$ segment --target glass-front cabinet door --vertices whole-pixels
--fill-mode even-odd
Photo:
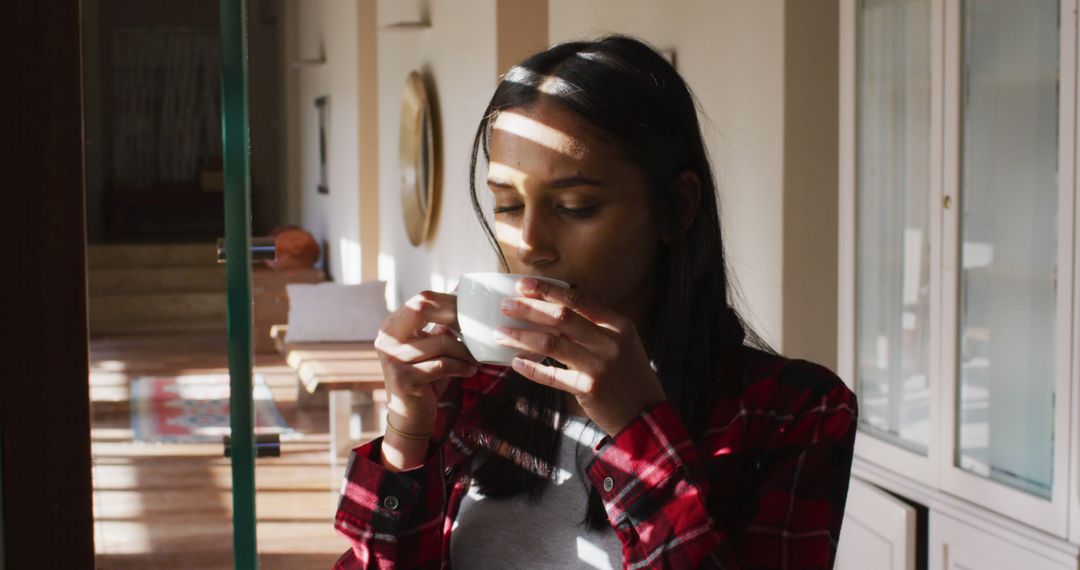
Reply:
[[[850,356],[840,359],[851,367],[843,377],[853,380],[860,401],[858,451],[888,468],[927,483],[934,481],[931,457],[937,453],[932,373],[937,354],[938,291],[932,284],[938,274],[940,216],[933,197],[941,192],[933,173],[941,141],[933,136],[940,124],[940,97],[934,97],[940,66],[934,67],[934,54],[941,54],[933,35],[934,14],[931,0],[860,0],[854,12],[854,53],[850,54],[849,74],[854,141],[848,169],[850,193],[845,193],[845,259],[853,263],[851,270],[840,278],[848,291],[841,297],[851,302],[846,320],[848,335],[840,342]]]
[[[897,2],[893,0],[867,0],[860,13],[859,110],[859,154],[857,164],[857,290],[857,381],[862,399],[860,429],[925,457],[929,440],[929,289],[930,83],[929,2]]]
[[[1055,373],[1056,278],[1058,245],[1058,153],[1059,29],[1057,1],[1038,0],[1023,5],[1005,2],[969,2],[963,16],[961,138],[958,218],[960,231],[957,360],[957,464],[964,469],[1047,499],[1051,496]]]
[[[1063,538],[1068,534],[1069,462],[1072,406],[1074,337],[1076,94],[1076,0],[848,0],[842,10],[841,63],[841,253],[840,373],[853,382],[861,403],[857,454],[861,460]]]
[[[945,265],[947,355],[942,376],[950,403],[945,415],[951,431],[945,443],[949,451],[942,482],[945,489],[1057,534],[1065,533],[1068,454],[1068,401],[1070,378],[1071,296],[1075,130],[1075,4],[1056,0],[971,0],[948,4],[947,27],[955,31],[947,42],[946,75],[954,78],[946,92],[946,145],[945,192],[956,204],[945,212]]]

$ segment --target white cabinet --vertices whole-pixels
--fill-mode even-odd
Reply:
[[[1075,558],[1070,561],[1066,555],[1050,549],[1038,549],[1026,548],[1011,541],[1008,533],[989,533],[944,515],[932,513],[930,517],[930,570],[1068,570],[1077,568]]]
[[[892,475],[874,482],[896,493],[914,492],[931,503],[931,561],[939,568],[1042,568],[1038,544],[1055,544],[1062,567],[1076,568],[1080,529],[1080,281],[1077,181],[1077,0],[842,0],[840,33],[840,298],[838,372],[858,393],[861,413],[856,458]],[[997,534],[978,529],[979,518],[1001,518]],[[994,548],[979,548],[973,538],[993,539]],[[1019,535],[1042,537],[1025,546]]]
[[[837,570],[866,570],[868,561],[873,561],[872,567],[881,570],[916,570],[916,513],[914,508],[868,483],[853,478],[850,485],[835,566]]]

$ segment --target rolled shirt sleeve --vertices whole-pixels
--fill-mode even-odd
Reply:
[[[381,464],[381,437],[352,451],[347,465],[335,520],[335,529],[349,540],[351,549],[338,560],[336,568],[415,568],[438,567],[441,554],[441,525],[443,517],[443,486],[439,445],[430,442],[427,458],[420,466],[401,472],[391,471]]]
[[[723,533],[713,522],[706,507],[708,483],[691,474],[691,467],[698,464],[696,451],[681,420],[670,403],[664,402],[648,409],[613,437],[598,444],[598,454],[587,470],[592,484],[600,491],[610,522],[623,543],[624,568],[694,568],[725,543]]]

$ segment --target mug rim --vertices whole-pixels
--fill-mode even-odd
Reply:
[[[571,287],[569,283],[559,279],[533,275],[502,272],[468,272],[460,275],[459,282],[469,276],[489,276],[496,275],[519,278],[531,278],[546,281],[567,288]]]

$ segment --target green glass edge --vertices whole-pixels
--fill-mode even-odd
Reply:
[[[247,70],[247,15],[243,0],[220,0],[222,67],[222,124],[225,190],[225,245],[227,284],[228,353],[231,390],[230,406],[234,565],[236,569],[256,569],[258,565],[255,522],[254,483],[255,452],[253,431],[252,372],[253,350],[252,346],[250,186]]]

